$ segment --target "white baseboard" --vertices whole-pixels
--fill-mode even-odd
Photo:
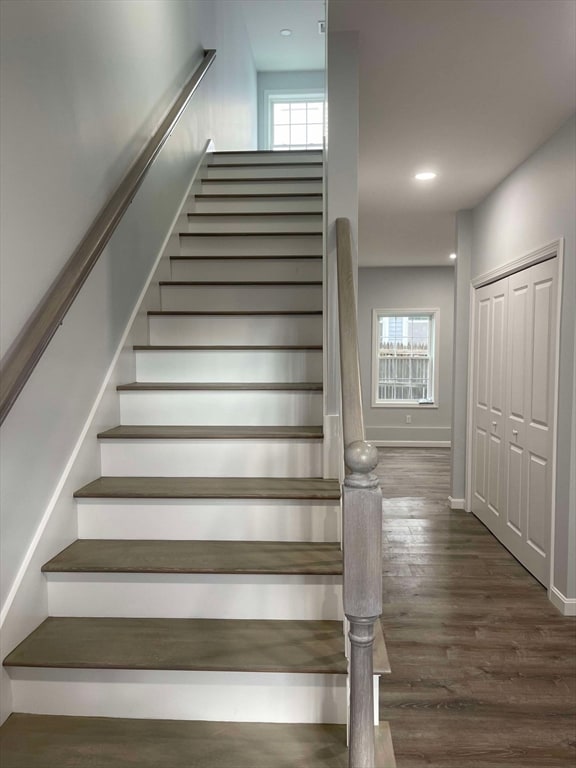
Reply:
[[[553,605],[559,610],[562,615],[567,616],[576,616],[576,598],[566,598],[556,587],[552,586],[549,589],[548,596]]]
[[[448,496],[448,501],[450,508],[454,510],[462,510],[466,511],[466,500],[463,498],[453,498],[452,496]]]
[[[395,447],[418,448],[451,448],[451,441],[444,441],[440,440],[436,441],[431,440],[427,441],[422,441],[414,440],[416,441],[380,440],[368,439],[368,442],[377,447]]]

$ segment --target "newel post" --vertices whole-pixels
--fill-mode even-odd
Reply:
[[[373,662],[374,626],[382,611],[382,497],[377,478],[372,472],[378,461],[377,448],[364,441],[357,441],[348,445],[345,450],[345,463],[351,473],[346,476],[343,487],[343,548],[344,570],[344,612],[349,622],[350,656],[349,670],[350,684],[350,739],[349,768],[374,768],[374,741],[375,735],[374,714]]]

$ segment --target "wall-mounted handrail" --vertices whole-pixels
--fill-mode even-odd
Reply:
[[[216,50],[206,50],[203,58],[156,130],[103,207],[60,273],[31,316],[3,361],[0,373],[0,424],[3,422],[58,328],[129,206],[153,163],[183,114],[197,88],[216,57]]]
[[[382,611],[382,497],[377,478],[372,472],[378,461],[377,449],[365,440],[362,410],[361,385],[358,349],[357,314],[354,281],[351,227],[349,219],[339,218],[336,222],[338,301],[344,455],[347,472],[342,488],[344,585],[343,594],[344,612],[349,622],[350,655],[349,664],[350,692],[350,735],[349,768],[373,768],[375,748],[373,673],[374,627]]]

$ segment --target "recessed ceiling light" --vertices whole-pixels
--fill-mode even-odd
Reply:
[[[430,171],[422,171],[424,172],[419,172],[415,174],[414,179],[421,181],[426,181],[431,180],[437,177],[437,173]]]
[[[457,254],[455,253],[451,253],[449,257],[452,260],[456,260],[457,256]]]
[[[285,29],[280,30],[280,35],[286,37],[291,36],[292,34],[292,30],[287,28]]]

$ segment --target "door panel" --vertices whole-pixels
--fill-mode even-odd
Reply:
[[[548,506],[546,497],[548,466],[548,462],[543,458],[530,453],[529,461],[528,482],[527,525],[527,544],[541,557],[545,557],[547,549],[547,536],[545,528],[546,516],[542,513]]]
[[[478,427],[475,434],[475,454],[474,477],[474,495],[477,496],[481,503],[486,503],[486,432]]]
[[[502,463],[501,450],[502,446],[500,438],[492,434],[489,443],[489,462],[488,485],[488,506],[491,512],[499,517],[500,511],[501,475],[500,469]]]
[[[528,326],[528,302],[529,296],[528,285],[525,283],[516,287],[512,287],[509,294],[509,324],[511,338],[514,340],[510,350],[510,367],[512,371],[525,371],[528,352],[527,336]],[[521,422],[525,419],[526,385],[525,375],[510,377],[509,404],[509,416]]]
[[[531,426],[540,426],[549,429],[552,414],[551,401],[551,382],[550,378],[551,360],[553,348],[553,325],[552,308],[553,302],[552,289],[553,285],[551,279],[533,284],[533,300],[534,304],[533,319],[533,353],[534,357],[531,374],[531,386],[532,390],[531,403]]]
[[[506,395],[507,283],[484,286],[476,292],[476,341],[474,393],[475,446],[473,489],[472,511],[498,536],[501,527],[500,514],[504,499],[505,487],[502,476],[504,423]]]
[[[523,466],[523,449],[515,445],[510,445],[508,459],[508,495],[506,512],[508,525],[513,531],[515,535],[521,535],[523,498],[522,485],[523,474],[522,470]]]

